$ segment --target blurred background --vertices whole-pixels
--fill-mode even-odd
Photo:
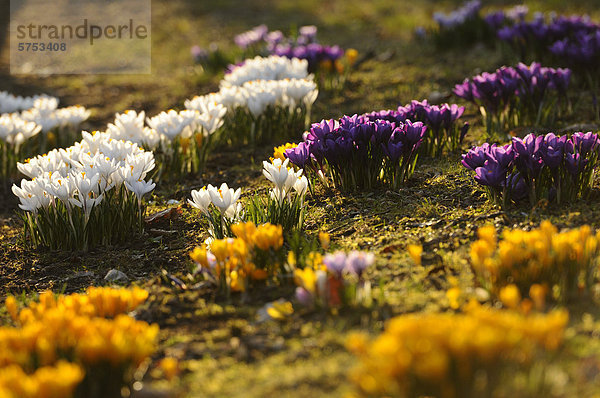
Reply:
[[[337,117],[344,113],[354,113],[395,106],[413,99],[430,98],[434,93],[442,99],[450,95],[451,86],[477,71],[488,70],[503,64],[497,53],[481,46],[455,51],[444,51],[414,38],[415,28],[433,26],[432,14],[436,11],[448,12],[461,5],[463,1],[403,0],[327,0],[255,0],[251,1],[231,0],[206,1],[186,0],[152,0],[152,73],[148,75],[96,75],[10,76],[7,30],[8,29],[10,0],[0,0],[0,89],[21,95],[47,93],[59,97],[63,105],[81,104],[93,111],[88,128],[103,129],[116,113],[129,109],[145,110],[149,116],[170,108],[183,108],[184,99],[217,90],[223,70],[208,70],[195,63],[190,51],[194,45],[204,49],[217,48],[233,60],[239,60],[241,55],[233,40],[235,35],[261,24],[266,24],[270,30],[281,30],[285,35],[303,25],[317,25],[319,43],[358,49],[360,64],[340,93],[321,92],[315,107],[312,118]],[[570,0],[526,1],[531,11],[548,10],[570,14],[599,13],[600,1]],[[519,3],[504,1],[485,1],[485,8],[502,7]]]

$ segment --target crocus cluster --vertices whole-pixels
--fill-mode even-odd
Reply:
[[[118,136],[126,136],[133,135],[137,138],[132,142],[138,142],[146,148],[154,151],[159,169],[156,177],[167,178],[189,174],[195,174],[203,171],[207,160],[208,155],[214,146],[215,139],[224,123],[224,118],[227,111],[226,107],[219,103],[198,101],[194,108],[181,111],[170,110],[145,120],[150,128],[143,127],[143,111],[138,116],[134,112],[118,115],[114,125],[109,125],[108,133]]]
[[[107,134],[82,132],[83,140],[66,149],[56,149],[17,165],[19,171],[32,180],[23,179],[19,185],[13,185],[12,191],[20,200],[19,206],[23,211],[25,234],[34,246],[43,246],[54,249],[86,249],[94,246],[113,244],[130,240],[132,232],[143,230],[143,216],[145,209],[142,200],[143,196],[154,189],[155,184],[145,180],[146,176],[154,167],[154,158],[152,152],[147,152],[130,142],[114,140]]]
[[[591,288],[597,281],[597,260],[600,253],[600,232],[594,233],[588,225],[575,229],[559,232],[557,228],[548,221],[543,221],[539,227],[530,231],[524,231],[520,229],[505,230],[502,234],[502,239],[498,240],[494,226],[481,227],[478,232],[478,240],[471,245],[470,256],[473,268],[481,282],[491,293],[498,295],[501,289],[511,284],[516,285],[519,296],[524,297],[528,294],[535,301],[544,301],[544,296],[535,291],[541,289],[546,293],[552,292],[553,298],[563,303],[591,293]]]
[[[236,143],[253,143],[271,140],[290,132],[303,130],[309,120],[312,106],[318,95],[316,84],[308,74],[306,61],[272,56],[267,58],[257,57],[233,69],[221,83],[221,87],[219,92],[193,98],[184,102],[187,109],[199,109],[207,104],[220,104],[228,109],[223,130],[227,133],[224,138]]]
[[[39,99],[42,98],[50,99],[55,98],[42,94],[43,95],[38,95],[26,97],[20,96],[16,96],[6,91],[0,91],[0,114],[17,112],[29,109],[34,107],[34,102]]]
[[[30,139],[38,134],[41,130],[41,126],[33,122],[26,121],[17,113],[7,114],[0,115],[0,179],[4,182],[8,182],[16,177],[16,163],[24,160],[27,156],[31,156]]]
[[[454,151],[460,149],[463,140],[469,129],[469,123],[464,123],[461,127],[457,120],[464,114],[465,107],[452,104],[430,105],[427,100],[419,101],[414,100],[405,106],[401,106],[396,110],[384,110],[377,112],[373,112],[362,115],[365,119],[374,122],[378,120],[385,120],[398,123],[405,123],[406,120],[423,122],[427,126],[428,130],[421,145],[420,152],[431,157],[441,156],[444,150]]]
[[[455,95],[475,104],[480,110],[485,120],[487,130],[489,134],[499,133],[516,126],[550,124],[561,110],[557,105],[561,105],[564,109],[568,103],[567,92],[570,83],[571,71],[567,69],[542,67],[539,63],[535,62],[528,66],[522,63],[514,67],[502,67],[491,73],[485,72],[456,85],[453,91]]]
[[[213,42],[207,48],[203,48],[197,45],[192,46],[190,49],[190,53],[195,63],[201,65],[203,69],[206,69],[212,72],[220,72],[230,64],[227,56],[219,47],[217,43]]]
[[[487,188],[489,199],[506,207],[512,202],[528,201],[532,207],[543,199],[560,203],[568,202],[586,195],[592,187],[594,171],[597,163],[599,146],[597,134],[577,132],[570,136],[556,136],[553,132],[541,137],[531,133],[522,139],[514,137],[511,143],[503,146],[485,143],[479,147],[475,147],[462,157],[462,165],[475,173],[475,180]]]
[[[146,300],[148,293],[141,289],[89,288],[85,294],[63,295],[56,296],[50,291],[41,293],[38,301],[33,301],[21,309],[14,297],[9,296],[6,301],[6,307],[15,326],[0,327],[0,393],[7,389],[9,397],[66,397],[70,396],[96,398],[120,395],[121,389],[129,384],[136,368],[154,352],[158,330],[158,326],[139,321],[125,314],[137,307]],[[21,375],[24,379],[14,380],[16,375]]]
[[[21,367],[17,365],[9,365],[1,367],[0,380],[0,396],[7,398],[36,398],[40,397],[53,398],[69,398],[73,396],[77,386],[84,378],[84,373],[79,365],[61,360],[50,366],[40,366],[35,371],[28,373]]]
[[[281,31],[269,31],[267,25],[260,25],[235,37],[235,43],[248,53],[276,55],[292,59],[296,58],[308,61],[308,68],[309,72],[326,71],[324,72],[335,71],[340,74],[344,73],[345,66],[342,62],[343,56],[347,56],[348,66],[352,65],[356,59],[356,50],[346,52],[338,46],[330,46],[319,44],[317,40],[317,27],[312,25],[300,27],[296,35],[287,38]]]
[[[350,379],[356,386],[360,396],[371,397],[397,396],[402,397],[436,396],[441,398],[493,396],[499,387],[508,380],[516,376],[515,371],[520,368],[525,371],[547,352],[555,351],[561,346],[568,321],[568,313],[564,310],[556,310],[547,314],[533,313],[526,315],[510,310],[500,310],[471,303],[464,314],[446,313],[431,314],[427,313],[401,315],[389,321],[384,332],[373,340],[364,334],[354,334],[348,339],[347,347],[359,357],[359,364],[350,374]]]
[[[550,51],[559,59],[574,69],[588,71],[590,72],[600,65],[600,26],[593,32],[587,33],[581,32],[571,38],[567,38],[557,41],[550,47]]]
[[[294,171],[294,168],[288,167],[289,159],[273,159],[271,162],[263,161],[263,174],[273,185],[267,197],[254,196],[251,200],[248,206],[247,218],[252,221],[258,224],[267,222],[278,225],[281,225],[286,232],[296,229],[301,229],[304,221],[305,207],[304,198],[308,188],[308,179],[303,175],[303,170]]]
[[[308,256],[313,259],[311,266],[306,266],[302,269],[298,268],[294,271],[294,279],[297,285],[296,292],[296,299],[304,306],[335,307],[357,305],[368,305],[371,299],[371,287],[369,282],[364,279],[364,271],[374,263],[375,258],[372,253],[356,251],[346,252],[338,251],[332,254]]]
[[[600,105],[597,96],[600,86],[600,79],[597,72],[600,67],[600,26],[593,32],[587,33],[581,32],[573,36],[556,41],[549,49],[559,63],[567,66],[575,71],[578,76],[581,76],[582,86],[586,86],[592,90],[593,102],[597,116]]]
[[[274,80],[297,79],[303,79],[308,77],[308,61],[296,58],[289,58],[278,56],[274,56],[262,57],[258,56],[254,58],[244,60],[244,62],[236,66],[231,67],[225,75],[220,84],[221,87],[242,86],[244,83],[255,80]]]
[[[221,292],[229,296],[231,292],[241,292],[245,293],[257,286],[263,286],[267,282],[278,279],[282,282],[285,272],[285,267],[283,247],[283,231],[281,227],[269,223],[257,226],[253,222],[235,224],[230,227],[235,238],[217,239],[213,240],[208,248],[204,245],[197,247],[190,253],[190,257],[198,266],[198,270],[206,279],[216,284]]]
[[[76,139],[75,128],[83,121],[89,117],[90,112],[80,106],[76,106],[58,109],[58,98],[42,95],[27,97],[15,96],[4,91],[0,95],[0,180],[9,181],[16,177],[16,163],[34,155],[45,152],[50,147],[63,147],[71,145]]]
[[[504,26],[509,24],[513,24],[524,21],[529,12],[528,6],[524,5],[517,5],[510,8],[505,11],[503,10],[493,11],[485,15],[484,20],[493,31],[495,32]]]
[[[440,12],[435,12],[433,18],[438,27],[433,31],[433,38],[438,46],[442,48],[450,46],[463,46],[471,44],[475,42],[487,40],[492,37],[492,33],[480,15],[481,5],[481,1],[477,0],[472,0],[466,2],[459,8],[447,14]],[[425,33],[421,30],[421,36]]]
[[[39,151],[44,152],[51,148],[70,146],[76,139],[80,131],[76,129],[81,123],[88,119],[90,115],[90,111],[81,106],[73,106],[62,108],[58,108],[59,102],[58,98],[45,96],[40,96],[33,101],[33,106],[30,108],[21,112],[21,117],[27,121],[34,122],[41,126],[40,143]]]
[[[210,185],[203,187],[199,190],[191,190],[192,200],[188,199],[188,203],[193,207],[199,210],[209,223],[209,233],[212,239],[221,239],[232,236],[231,225],[240,221],[243,215],[241,203],[238,202],[241,194],[241,188],[236,189],[230,188],[225,182],[218,188]]]
[[[488,19],[497,32],[497,37],[512,46],[524,60],[528,54],[533,54],[538,58],[547,58],[548,50],[558,42],[569,43],[571,39],[575,44],[579,39],[594,33],[600,30],[600,25],[592,22],[588,16],[567,16],[552,14],[548,19],[543,13],[536,13],[530,21],[525,20],[524,15],[520,18],[510,18],[498,13]],[[566,59],[562,62],[571,62]]]
[[[438,24],[441,30],[450,30],[473,20],[477,18],[481,7],[481,1],[477,0],[472,0],[465,3],[459,8],[448,14],[440,12],[435,12],[433,16],[434,21]]]
[[[288,166],[289,160],[274,159],[270,162],[263,162],[263,174],[273,185],[266,196],[256,195],[250,198],[245,209],[239,201],[241,193],[241,188],[235,190],[224,183],[218,188],[211,185],[206,186],[198,190],[191,190],[192,201],[188,199],[188,203],[193,207],[199,210],[209,223],[209,241],[213,239],[221,239],[232,236],[231,224],[245,220],[260,224],[269,223],[282,226],[286,232],[302,228],[305,211],[305,204],[304,200],[308,186],[308,180],[303,174],[303,170],[296,171]]]
[[[417,151],[426,134],[426,127],[420,122],[392,122],[385,120],[370,121],[365,116],[343,116],[340,120],[326,120],[313,124],[309,132],[304,134],[304,140],[295,148],[286,150],[285,155],[291,163],[303,169],[307,173],[321,174],[325,172],[329,173],[335,187],[345,190],[369,189],[378,184],[383,184],[396,188],[412,175],[417,159]]]

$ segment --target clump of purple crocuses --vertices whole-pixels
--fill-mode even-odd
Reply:
[[[489,199],[505,208],[512,203],[528,202],[533,207],[541,200],[553,201],[560,204],[586,196],[591,189],[600,147],[600,142],[597,134],[577,132],[570,136],[557,136],[551,132],[544,136],[528,135],[524,138],[513,138],[511,143],[505,145],[487,144],[471,149],[468,153],[463,155],[462,165],[475,173],[475,180],[487,189]]]
[[[458,150],[469,128],[469,123],[458,124],[458,119],[463,115],[465,108],[454,104],[447,104],[435,105],[429,104],[427,100],[419,101],[414,100],[405,106],[401,106],[396,110],[386,110],[364,114],[364,118],[371,121],[384,120],[399,123],[405,122],[407,120],[423,122],[427,126],[428,130],[420,150],[421,153],[431,157],[441,156],[444,150],[454,151]]]
[[[441,30],[450,30],[469,22],[477,17],[481,8],[481,0],[472,0],[465,3],[459,8],[448,14],[440,12],[434,13],[433,18]]]
[[[522,63],[514,67],[502,67],[491,73],[483,73],[456,85],[453,91],[455,95],[475,104],[480,110],[484,118],[487,130],[490,135],[503,132],[517,126],[537,126],[551,123],[560,113],[568,108],[567,90],[569,86],[571,75],[571,70],[567,69],[543,67],[535,62],[528,66]]]
[[[229,65],[230,61],[225,54],[221,51],[216,43],[211,43],[207,49],[197,45],[191,46],[190,53],[195,63],[200,65],[204,68],[214,72],[221,70]]]
[[[305,26],[300,27],[295,35],[287,37],[280,30],[270,31],[266,25],[260,25],[235,37],[235,44],[246,52],[245,57],[256,55],[277,55],[292,58],[306,59],[309,64],[309,70],[311,73],[321,69],[328,71],[336,71],[341,74],[344,70],[344,66],[340,61],[344,57],[345,53],[344,49],[336,45],[332,46],[319,44],[317,40],[317,27],[313,25]]]
[[[558,42],[570,43],[576,46],[580,39],[593,34],[600,30],[600,25],[592,22],[589,16],[567,16],[552,14],[548,16],[537,12],[530,21],[525,19],[525,14],[521,14],[517,17],[501,12],[489,14],[485,19],[489,26],[495,30],[498,38],[513,48],[522,59],[532,56],[536,59],[547,59],[552,47]],[[569,62],[565,59],[558,61]]]
[[[442,12],[435,12],[433,18],[437,25],[437,29],[433,31],[435,41],[440,47],[455,46],[462,46],[473,43],[478,41],[487,40],[493,37],[493,32],[481,17],[480,12],[482,4],[480,0],[472,0],[465,3],[459,8],[447,14]]]
[[[379,119],[372,121],[367,117],[356,115],[345,116],[338,120],[326,120],[313,124],[309,132],[305,133],[304,140],[296,147],[285,152],[285,156],[295,165],[305,170],[305,175],[321,175],[328,172],[335,187],[347,191],[370,189],[378,185],[383,185],[397,188],[413,174],[418,155],[418,150],[426,134],[427,127],[421,122],[413,122],[409,120],[398,122]]]
[[[253,48],[255,51],[259,51],[261,47],[269,33],[268,26],[261,24],[247,31],[241,33],[235,36],[234,41],[236,45],[245,51],[251,51]]]

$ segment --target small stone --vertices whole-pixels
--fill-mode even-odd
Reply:
[[[428,101],[432,104],[439,104],[443,102],[450,96],[448,93],[436,91],[432,91],[434,92],[431,92],[428,98]]]
[[[111,282],[118,283],[126,283],[130,280],[129,279],[126,274],[121,271],[114,269],[110,269],[104,278],[104,280]]]
[[[173,199],[167,201],[167,205],[176,205],[180,204],[180,201]]]

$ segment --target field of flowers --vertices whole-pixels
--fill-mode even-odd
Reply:
[[[0,59],[0,397],[443,397],[600,397],[600,162],[600,2],[583,0],[516,3],[468,1],[306,1],[278,0],[203,2],[153,1],[152,76],[10,76],[5,48]]]

